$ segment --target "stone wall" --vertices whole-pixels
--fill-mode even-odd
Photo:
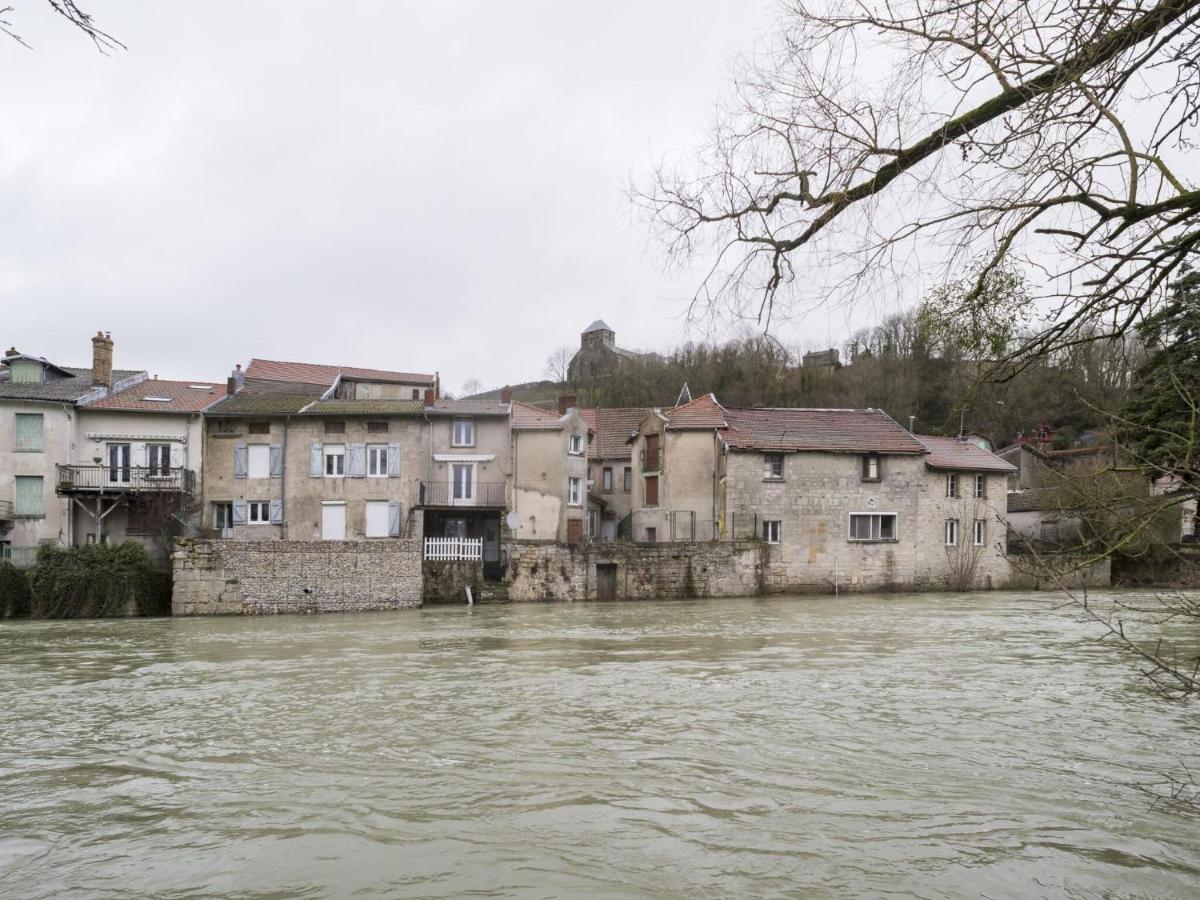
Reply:
[[[359,611],[408,608],[422,605],[422,568],[420,540],[321,542],[276,541],[178,540],[173,554],[174,588],[172,607],[173,615],[245,615]]]
[[[597,566],[615,566],[615,600],[644,600],[695,597],[748,596],[763,592],[769,548],[757,541],[654,544],[584,544],[574,547],[548,543],[519,541],[508,544],[508,597],[515,602],[599,600]]]
[[[1110,587],[1112,583],[1112,562],[1110,558],[1088,559],[1076,556],[1047,554],[1039,557],[1031,554],[1015,553],[1009,556],[1012,574],[1007,585],[1010,589],[1027,589],[1053,591],[1083,588],[1093,589]]]

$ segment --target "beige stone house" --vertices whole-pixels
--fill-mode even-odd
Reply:
[[[592,521],[589,535],[595,540],[606,542],[620,538],[632,540],[632,519],[634,488],[631,436],[654,410],[642,407],[628,408],[585,408],[580,411],[594,435],[588,450],[588,470],[590,487],[589,515]]]
[[[553,541],[576,544],[591,536],[588,519],[589,506],[588,461],[590,427],[575,405],[573,397],[563,397],[556,413],[520,402],[512,403],[512,441],[514,538],[519,539]]]
[[[912,435],[880,410],[726,409],[710,394],[688,404],[647,416],[633,441],[637,507],[634,513],[634,537],[640,541],[754,539],[767,544],[769,588],[783,590],[861,589],[966,583],[981,586],[1002,584],[1008,575],[1003,521],[1009,465],[970,443]]]
[[[22,565],[31,565],[38,546],[45,544],[68,546],[75,543],[71,498],[56,491],[59,467],[71,464],[78,447],[85,446],[77,405],[132,386],[148,378],[146,371],[113,369],[113,342],[110,336],[99,332],[92,340],[92,367],[84,368],[59,365],[47,359],[9,349],[0,361],[0,557]]]

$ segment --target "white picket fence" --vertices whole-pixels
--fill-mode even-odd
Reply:
[[[482,560],[482,546],[483,542],[481,538],[440,538],[426,537],[424,558],[428,560],[441,561],[473,561]]]

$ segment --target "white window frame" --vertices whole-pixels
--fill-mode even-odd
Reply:
[[[973,525],[973,545],[979,547],[985,546],[986,541],[986,519],[975,519]]]
[[[331,478],[345,478],[346,444],[324,444],[322,448],[322,457],[323,461],[322,470],[324,477]],[[331,472],[331,468],[336,471]]]
[[[762,539],[765,543],[772,544],[777,544],[781,543],[781,520],[762,520]]]
[[[585,450],[582,436],[578,434],[572,434],[569,436],[568,455],[579,456],[584,455]]]
[[[270,501],[256,501],[252,500],[247,502],[247,515],[246,520],[248,525],[257,525],[270,524]]]
[[[475,446],[474,421],[473,417],[453,417],[452,424],[451,446],[458,447],[471,447]],[[460,426],[463,430],[460,437]]]
[[[449,490],[451,505],[462,506],[475,506],[478,468],[476,463],[451,463],[449,472],[450,478]],[[455,496],[456,487],[460,484],[455,478],[455,473],[460,467],[469,475],[460,483],[464,493],[460,498]]]
[[[958,546],[959,539],[960,521],[956,518],[945,519],[944,532],[945,546],[952,547]]]
[[[247,445],[247,478],[254,479],[266,479],[270,477],[270,444],[255,443]],[[259,466],[255,465],[256,457],[259,461]]]
[[[45,418],[43,413],[15,413],[13,421],[13,448],[15,452],[44,452],[45,438]],[[32,443],[20,439],[27,436],[18,423],[23,421],[30,422],[37,420],[36,438]]]
[[[229,501],[214,501],[212,504],[213,520],[213,529],[224,535],[232,532],[233,524],[233,504]]]
[[[162,478],[170,477],[172,473],[171,456],[171,445],[167,443],[146,443],[146,457],[148,476]],[[269,467],[269,452],[268,454],[268,469]]]
[[[385,478],[388,476],[389,448],[388,444],[369,444],[366,449],[367,457],[367,477],[373,477]]]
[[[568,505],[574,507],[578,507],[582,506],[582,478],[573,476],[568,478]]]
[[[947,473],[945,482],[946,498],[956,498],[959,496],[958,487],[958,477],[957,473]]]
[[[763,453],[763,476],[764,480],[775,481],[780,481],[784,480],[784,471],[785,465],[783,453]],[[776,467],[774,462],[778,462],[778,472],[775,471]]]
[[[897,512],[877,512],[869,510],[865,511],[853,511],[848,514],[848,542],[855,543],[895,543],[899,541],[899,518]],[[855,537],[853,526],[856,517],[869,517],[878,521],[878,530],[874,526],[874,521],[868,530],[873,533],[870,537],[864,538]],[[883,537],[883,531],[882,522],[884,518],[891,518],[893,535],[889,537]]]
[[[975,499],[985,499],[987,494],[986,487],[986,475],[982,474],[975,474],[973,484],[973,495]]]
[[[612,467],[604,467],[602,470],[602,492],[608,494],[612,493],[614,483]]]
[[[881,481],[881,457],[877,454],[866,454],[864,468],[866,473],[862,480],[869,482],[877,482]]]

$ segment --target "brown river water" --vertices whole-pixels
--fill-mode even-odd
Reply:
[[[1133,662],[1097,641],[1097,628],[1051,596],[993,593],[645,603],[452,607],[352,616],[0,623],[0,895],[13,897],[638,896],[955,896],[1200,897],[1200,817],[1155,805],[1137,785],[1186,767],[1200,773],[1200,708],[1153,698]]]

